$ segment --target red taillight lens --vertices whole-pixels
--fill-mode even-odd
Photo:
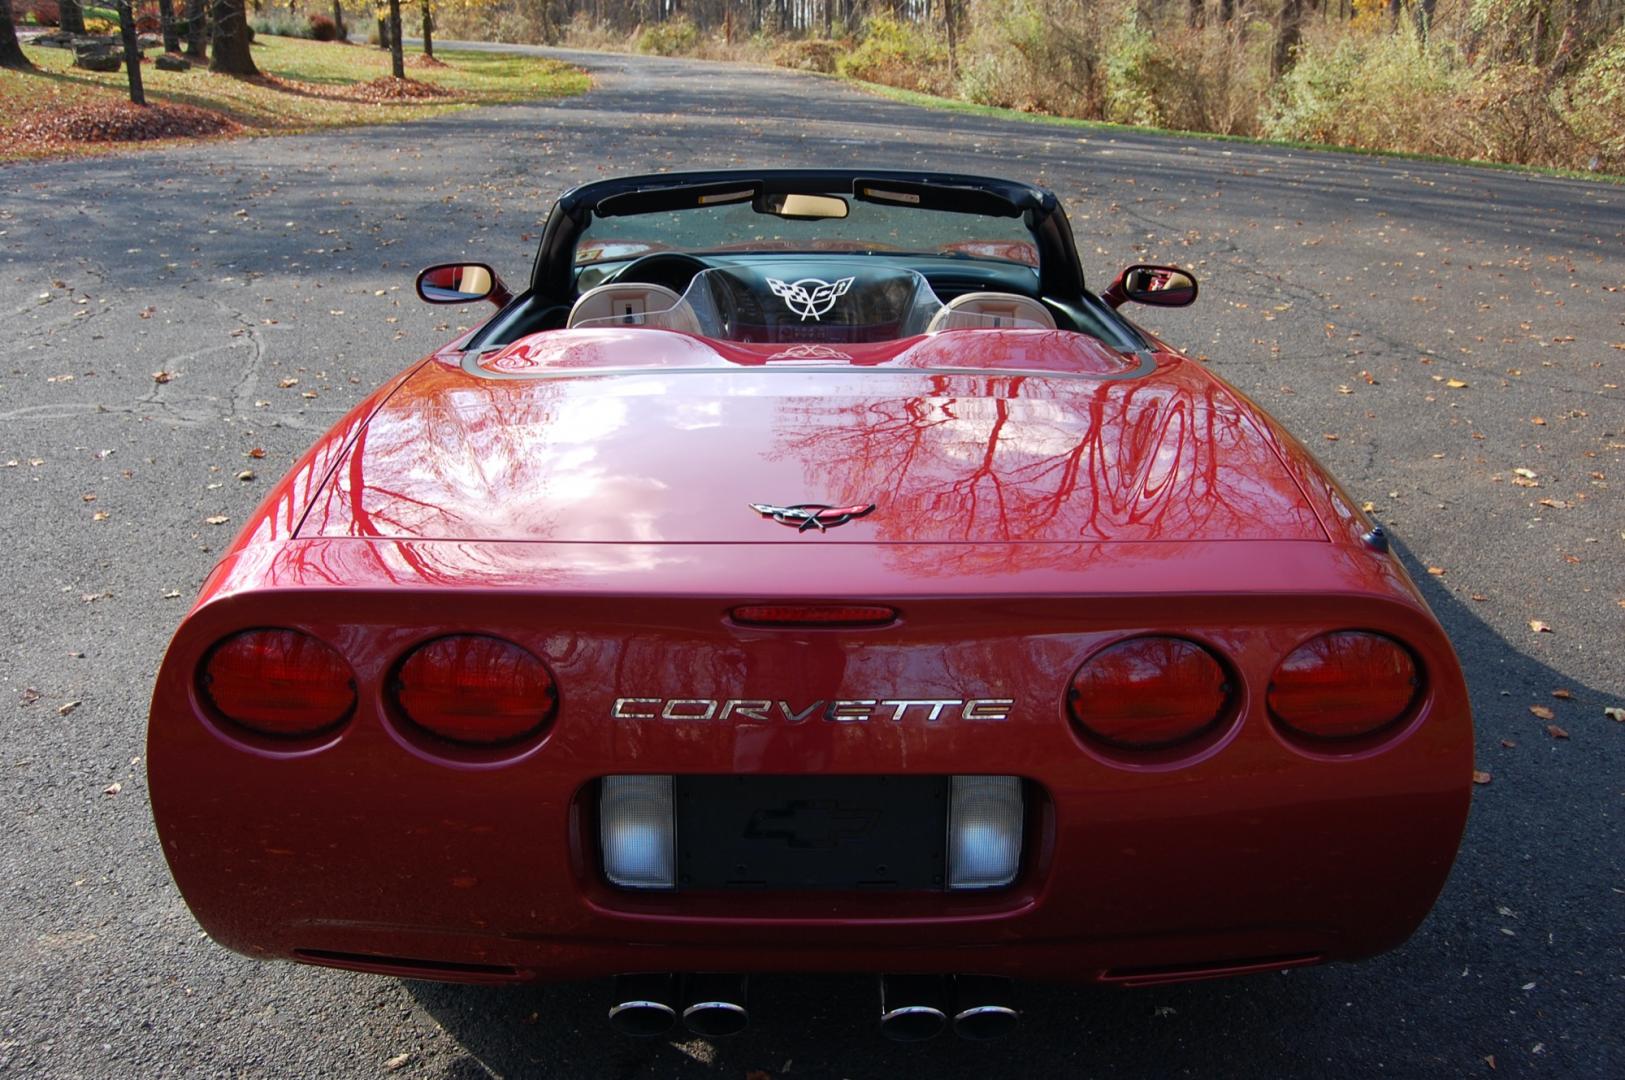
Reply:
[[[258,629],[241,632],[217,644],[206,661],[200,679],[202,691],[224,717],[251,730],[274,736],[299,737],[312,735],[342,722],[357,702],[353,674],[347,662],[335,649],[311,635],[288,629]]]
[[[454,635],[433,640],[414,650],[400,666],[395,686],[396,699],[406,719],[436,736],[458,742],[486,745],[513,741],[535,732],[550,718],[557,698],[553,680],[545,665],[525,649],[501,639],[479,635]]]
[[[1070,702],[1074,717],[1089,733],[1112,743],[1141,750],[1169,746],[1193,739],[1218,722],[1232,694],[1225,669],[1209,651],[1187,640],[1168,637],[1141,637],[1113,644],[1088,660],[1073,678]]]
[[[780,604],[776,605],[746,605],[734,608],[731,613],[733,620],[743,624],[757,625],[862,626],[883,625],[896,621],[897,611],[889,606],[873,605],[825,605]]]
[[[1339,739],[1368,735],[1400,719],[1409,709],[1421,686],[1418,671],[1410,652],[1393,639],[1371,632],[1345,631],[1320,635],[1299,646],[1284,659],[1273,674],[1268,691],[1268,705],[1277,720],[1293,731],[1316,738]]]

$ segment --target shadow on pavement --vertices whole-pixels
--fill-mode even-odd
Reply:
[[[1498,1074],[1605,1075],[1606,1046],[1576,1045],[1567,1034],[1607,1022],[1611,989],[1596,935],[1575,930],[1617,925],[1610,907],[1611,785],[1576,786],[1569,771],[1573,753],[1610,754],[1602,717],[1603,696],[1520,652],[1459,601],[1401,546],[1398,552],[1459,650],[1473,697],[1479,767],[1494,772],[1491,784],[1477,787],[1466,837],[1445,893],[1417,935],[1400,950],[1365,962],[1143,991],[1031,984],[1021,987],[1022,1026],[1012,1038],[985,1045],[945,1036],[927,1044],[893,1045],[878,1033],[878,992],[871,976],[769,976],[752,979],[752,1028],[737,1038],[712,1042],[682,1035],[637,1041],[612,1032],[605,1017],[612,989],[608,981],[513,989],[409,983],[410,994],[464,1050],[446,1077],[747,1076],[758,1069],[772,1077],[981,1076],[1262,1077],[1341,1075],[1483,1075],[1486,1055],[1496,1056]],[[1563,972],[1575,983],[1561,1009],[1543,1010],[1524,988],[1545,972]],[[1527,709],[1535,702],[1554,706],[1574,738],[1556,741]],[[1496,1019],[1523,1012],[1517,1035]],[[1559,686],[1573,692],[1570,701],[1550,697]],[[1202,883],[1192,882],[1192,903],[1200,903]]]

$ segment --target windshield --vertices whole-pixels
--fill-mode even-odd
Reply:
[[[679,331],[715,339],[748,343],[868,343],[894,340],[926,333],[944,306],[921,273],[884,264],[871,267],[842,264],[832,273],[829,263],[778,261],[765,268],[734,267],[710,269],[697,274],[675,306],[664,310],[623,314],[578,322],[577,327],[645,326]]]
[[[624,260],[659,251],[695,253],[742,251],[807,252],[878,252],[944,255],[1001,260],[1036,267],[1040,259],[1032,237],[1021,217],[999,217],[848,199],[846,216],[798,218],[763,211],[750,201],[608,217],[594,215],[577,242],[573,261],[578,266]]]

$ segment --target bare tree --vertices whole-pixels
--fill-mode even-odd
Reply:
[[[179,52],[180,46],[176,26],[174,0],[158,0],[158,7],[162,39],[164,50],[169,53]]]
[[[82,6],[78,0],[60,0],[59,7],[59,29],[64,32],[79,34],[85,34],[85,27]]]
[[[347,41],[349,32],[346,24],[341,0],[333,0],[332,6],[333,10],[333,18],[338,35],[337,40],[341,42]]]
[[[185,53],[188,57],[200,60],[206,57],[206,0],[188,0],[187,11],[187,45]]]
[[[421,14],[421,24],[423,47],[423,52],[427,57],[433,58],[433,34],[434,22],[431,10],[430,0],[420,0]]]
[[[34,66],[22,51],[16,35],[10,0],[0,0],[0,68],[23,71],[33,71]]]
[[[389,42],[393,76],[398,79],[405,79],[403,48],[401,39],[402,31],[400,0],[389,0],[389,14],[388,18]]]
[[[131,0],[117,0],[117,10],[131,102],[139,107],[146,104],[141,72],[141,52],[138,42]]]
[[[212,55],[209,67],[210,71],[244,77],[257,76],[259,72],[250,51],[244,0],[213,0],[214,26]]]

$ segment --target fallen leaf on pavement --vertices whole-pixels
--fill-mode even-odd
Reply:
[[[222,515],[209,516],[205,519],[206,523],[212,525],[221,525],[229,522],[229,517]]]
[[[79,707],[83,703],[79,699],[65,703],[56,709],[57,715],[65,717],[69,715]]]
[[[1530,630],[1535,633],[1551,633],[1552,631],[1549,625],[1540,620],[1531,620],[1529,623]]]
[[[1476,785],[1486,785],[1490,783],[1492,779],[1492,774],[1487,771],[1474,770],[1472,773],[1472,782]]]
[[[1446,381],[1447,387],[1458,389],[1463,388],[1467,388],[1469,384],[1461,379],[1452,378]]]
[[[1526,468],[1519,467],[1512,470],[1516,476],[1526,479],[1536,479],[1538,474],[1531,470]]]
[[[384,1068],[389,1071],[396,1071],[402,1068],[411,1061],[411,1056],[408,1052],[394,1056],[384,1063]]]
[[[1561,727],[1555,724],[1546,724],[1546,732],[1554,739],[1567,739],[1570,737],[1567,731]]]
[[[1573,698],[1572,691],[1565,689],[1557,689],[1552,691],[1551,697],[1563,700],[1569,700]]]
[[[260,447],[256,447],[247,451],[247,456],[254,459],[263,459],[266,455],[266,451]]]
[[[1444,576],[1447,572],[1444,568],[1433,566],[1429,566],[1427,569],[1428,574],[1435,576]]]
[[[156,384],[167,384],[172,380],[173,375],[166,371],[161,370],[153,373],[153,379]]]
[[[1603,711],[1605,716],[1616,722],[1625,723],[1625,708],[1615,707],[1605,707]]]
[[[36,702],[40,699],[41,695],[39,691],[32,687],[26,687],[20,692],[21,702],[25,706]]]
[[[1545,706],[1535,705],[1530,707],[1529,711],[1539,719],[1548,720],[1554,719],[1554,714],[1553,710]]]
[[[102,792],[104,796],[117,796],[123,788],[120,782],[115,782],[105,787]]]

